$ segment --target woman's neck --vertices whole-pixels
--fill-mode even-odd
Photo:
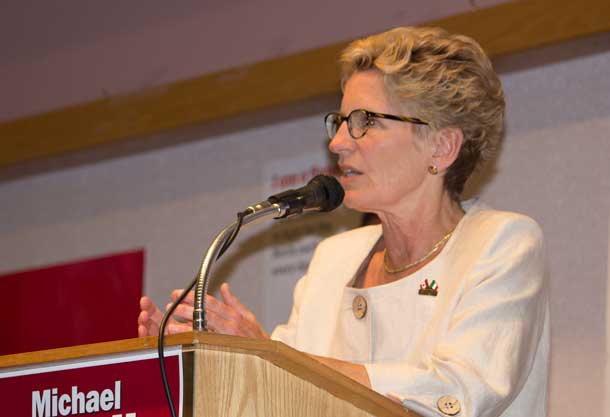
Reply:
[[[383,247],[387,253],[387,262],[395,268],[410,264],[427,256],[435,246],[450,232],[454,229],[464,214],[460,204],[450,198],[449,193],[445,192],[436,200],[427,200],[420,204],[400,208],[391,212],[378,213],[383,228]],[[433,257],[431,257],[425,260],[429,262]],[[442,247],[437,251],[434,255],[438,253]]]

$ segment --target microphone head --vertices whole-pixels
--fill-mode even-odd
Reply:
[[[342,203],[344,196],[344,191],[342,187],[336,179],[330,176],[318,175],[311,180],[304,186],[295,190],[288,190],[281,193],[270,196],[267,201],[272,204],[281,203],[284,205],[284,214],[278,218],[284,218],[303,213],[304,210],[311,211],[330,211],[335,209]]]
[[[306,207],[314,207],[323,212],[331,211],[340,206],[344,198],[344,191],[341,185],[334,177],[323,175],[318,175],[309,181],[305,187],[308,191]]]

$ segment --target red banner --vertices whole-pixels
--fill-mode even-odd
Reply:
[[[144,263],[144,250],[130,252],[21,272],[0,276],[0,293],[4,297],[0,307],[0,325],[3,335],[0,345],[0,355],[137,337],[137,319],[142,288]]]
[[[166,417],[170,415],[168,406],[160,376],[159,365],[155,353],[145,354],[126,354],[110,359],[97,359],[78,361],[60,365],[46,366],[36,369],[0,371],[0,400],[3,416],[20,417],[49,417],[91,415],[98,417]],[[166,352],[166,368],[176,411],[182,416],[182,362],[180,349],[168,348]]]

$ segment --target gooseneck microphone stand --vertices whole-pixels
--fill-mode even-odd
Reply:
[[[207,331],[207,324],[205,306],[205,296],[208,290],[210,273],[214,264],[224,253],[232,243],[243,226],[268,218],[282,218],[287,214],[288,205],[282,202],[272,203],[267,201],[249,207],[243,212],[238,213],[237,220],[220,231],[208,248],[199,269],[198,273],[188,286],[165,313],[160,325],[158,337],[158,352],[160,368],[165,392],[172,417],[176,417],[176,414],[168,381],[164,359],[164,335],[167,322],[177,307],[186,297],[191,289],[196,285],[193,316],[193,331]]]
[[[205,306],[205,296],[208,290],[210,272],[215,262],[231,244],[241,227],[245,226],[259,220],[270,218],[281,218],[285,214],[287,206],[283,203],[274,203],[264,202],[249,207],[242,213],[238,213],[238,220],[225,228],[218,234],[208,249],[202,262],[196,282],[193,318],[193,331],[207,331],[207,324]]]

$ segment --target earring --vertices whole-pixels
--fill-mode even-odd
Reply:
[[[428,168],[428,172],[433,175],[437,175],[438,173],[438,167],[437,169],[436,165],[430,165]]]

